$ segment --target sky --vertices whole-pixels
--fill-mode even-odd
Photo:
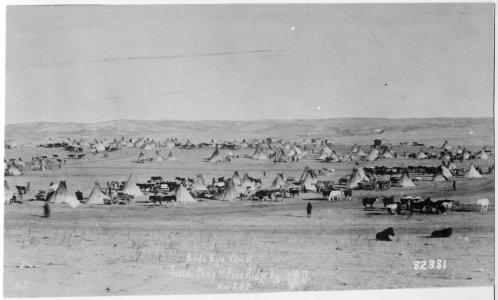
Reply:
[[[355,117],[400,118],[443,117],[493,117],[494,55],[494,3],[469,3],[435,4],[419,3],[415,4],[251,4],[92,6],[7,6],[5,120],[7,124],[30,122],[77,122],[88,123],[120,119],[153,120],[171,119],[194,120],[316,119]]]

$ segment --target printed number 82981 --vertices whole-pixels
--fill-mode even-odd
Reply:
[[[438,260],[431,260],[427,261],[423,260],[419,261],[414,261],[413,264],[414,270],[431,270],[435,269],[439,270],[446,269],[446,260],[436,259]]]

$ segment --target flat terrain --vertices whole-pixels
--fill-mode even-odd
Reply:
[[[66,205],[52,205],[52,216],[48,219],[42,219],[41,201],[5,206],[4,231],[4,296],[9,297],[221,293],[314,290],[373,289],[494,285],[494,242],[495,218],[494,174],[485,174],[483,179],[456,178],[457,191],[453,191],[451,182],[434,183],[426,176],[412,189],[392,188],[386,191],[355,191],[352,200],[329,202],[316,193],[305,193],[296,198],[286,198],[284,202],[225,202],[203,199],[191,205],[172,204],[155,207],[145,203],[137,203],[127,206],[82,206],[73,209]],[[334,169],[335,173],[322,176],[318,180],[335,179],[350,175],[354,163],[327,163],[309,160],[275,164],[270,161],[256,161],[242,156],[254,153],[254,148],[234,151],[240,157],[229,163],[210,164],[203,161],[214,149],[190,150],[172,149],[178,160],[140,164],[133,163],[141,149],[124,149],[103,158],[101,154],[89,155],[83,160],[68,160],[61,169],[30,173],[6,179],[11,187],[31,182],[31,198],[37,190],[46,190],[50,182],[66,179],[69,192],[82,191],[86,198],[96,180],[103,186],[109,180],[125,180],[131,172],[135,182],[143,182],[152,176],[161,176],[169,181],[177,176],[192,177],[201,173],[209,182],[212,177],[231,176],[235,170],[263,180],[263,187],[269,186],[278,172],[299,178],[305,166]],[[399,197],[403,195],[459,200],[462,206],[444,215],[414,214],[404,211],[400,216],[389,216],[381,203],[375,204],[373,209],[363,210],[361,199],[366,196],[392,196]],[[6,149],[5,157],[27,160],[34,156],[66,153],[61,150],[38,148]],[[463,127],[464,134],[454,136],[452,145],[462,145],[475,152],[484,145],[492,150],[493,138],[468,139],[469,128]],[[440,165],[439,160],[394,159],[359,163],[363,166]],[[395,239],[391,242],[375,241],[375,234],[388,227],[394,227]],[[425,238],[434,230],[453,227],[453,237],[439,239]],[[432,268],[414,270],[414,261],[440,260],[439,269],[436,262]],[[474,201],[480,198],[488,198],[492,202],[487,213],[480,213]],[[344,153],[351,149],[350,136],[340,140],[345,145],[332,148]],[[395,146],[395,152],[417,152],[419,147]],[[471,161],[478,166],[489,166],[495,163],[492,159]],[[312,218],[306,218],[305,208],[309,200],[313,205]],[[432,144],[432,136],[427,144],[440,146],[446,137],[442,137]],[[456,163],[458,167],[468,168],[470,161]],[[37,265],[37,268],[18,268],[22,265]],[[155,150],[143,152],[153,158]],[[170,150],[162,149],[161,154],[166,156]]]

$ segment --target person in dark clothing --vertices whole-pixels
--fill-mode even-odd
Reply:
[[[51,211],[48,200],[45,205],[43,207],[44,212],[44,216],[42,217],[46,218],[49,218],[51,214]]]
[[[312,206],[311,202],[308,202],[307,206],[306,210],[307,208],[307,218],[310,218],[311,216],[312,210]]]
[[[454,179],[453,184],[453,189],[456,190],[456,182]]]

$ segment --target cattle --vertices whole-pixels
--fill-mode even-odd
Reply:
[[[383,201],[384,207],[388,207],[386,206],[394,203],[394,196],[389,197],[383,198]]]
[[[344,195],[346,199],[347,200],[351,200],[352,196],[352,191],[351,189],[347,189],[345,190],[344,191]]]
[[[273,192],[269,190],[258,190],[254,195],[253,197],[258,199],[259,200],[263,201],[263,199],[264,197],[271,198]]]
[[[16,184],[16,187],[18,191],[19,194],[21,195],[26,194],[28,190],[27,186],[17,186]]]
[[[480,209],[481,213],[483,213],[487,212],[489,204],[489,200],[486,198],[482,199],[478,199],[476,202],[479,207],[480,205]]]
[[[392,227],[389,227],[383,231],[376,234],[376,240],[383,241],[392,241],[392,238],[395,236],[394,231]]]
[[[370,205],[372,209],[373,208],[373,204],[377,202],[378,202],[378,198],[363,198],[363,205],[365,210],[366,208],[367,207],[365,206]]]
[[[339,200],[344,197],[344,193],[341,191],[331,191],[329,194],[328,199],[329,203],[331,200],[335,200],[337,198]]]
[[[154,196],[149,196],[149,202],[153,202],[155,207],[157,201],[158,203],[159,201],[159,205],[162,205],[162,202],[167,202],[176,201],[176,196],[174,195],[168,196],[170,195],[163,195],[165,196],[159,195],[152,195]]]
[[[450,237],[452,234],[452,228],[447,228],[445,229],[433,231],[431,234],[431,237],[435,238]]]
[[[298,188],[289,188],[289,192],[292,197],[295,197],[297,195],[298,197],[300,193],[300,189]]]
[[[414,208],[415,209],[419,209],[421,214],[423,210],[425,207],[427,211],[431,211],[431,209],[433,205],[433,203],[429,197],[423,201],[420,201],[412,199],[409,202],[409,207],[410,213],[412,216]]]
[[[327,199],[329,196],[332,190],[323,190],[322,188],[322,193],[323,199]]]
[[[444,213],[448,210],[452,210],[453,205],[458,206],[459,206],[459,202],[457,201],[455,201],[446,199],[444,200],[439,200],[433,203],[433,207],[435,207],[437,213]]]
[[[391,214],[392,216],[393,212],[397,215],[401,214],[401,204],[400,202],[397,202],[390,204],[386,206],[386,207],[390,216]]]

